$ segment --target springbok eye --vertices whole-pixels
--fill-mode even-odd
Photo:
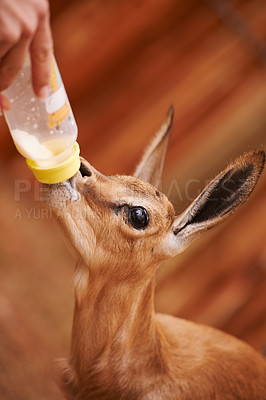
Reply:
[[[149,220],[149,215],[145,208],[139,207],[133,207],[129,209],[128,215],[128,219],[130,223],[134,228],[139,230],[144,229],[148,226]]]

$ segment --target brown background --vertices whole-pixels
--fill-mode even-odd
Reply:
[[[142,150],[160,124],[170,104],[174,105],[175,117],[165,171],[164,190],[170,197],[179,213],[197,195],[207,181],[236,156],[247,150],[266,147],[266,95],[265,74],[266,4],[264,0],[222,1],[222,4],[234,4],[238,17],[222,7],[220,15],[216,7],[220,2],[215,0],[52,0],[51,15],[55,46],[55,53],[79,128],[79,141],[82,153],[95,167],[105,174],[130,173],[138,159]],[[73,305],[72,275],[74,268],[73,261],[51,215],[41,206],[38,195],[38,187],[23,159],[17,154],[2,117],[0,123],[1,181],[0,238],[0,399],[50,400],[62,398],[54,382],[53,359],[68,354]],[[199,240],[184,253],[163,265],[159,271],[156,298],[156,309],[217,327],[244,339],[260,351],[266,346],[266,172],[247,204],[228,221]]]

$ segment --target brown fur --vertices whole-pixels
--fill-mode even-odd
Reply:
[[[75,282],[76,302],[74,316],[70,359],[66,361],[60,360],[61,386],[67,399],[144,400],[168,399],[189,400],[266,400],[266,360],[246,344],[217,330],[180,319],[155,313],[153,304],[155,271],[161,261],[180,252],[203,231],[229,216],[237,207],[246,200],[256,184],[264,163],[264,152],[252,152],[238,159],[214,179],[202,193],[181,216],[175,217],[173,207],[166,197],[157,190],[162,169],[161,158],[164,158],[172,112],[143,157],[135,177],[127,176],[104,177],[83,159],[81,170],[70,181],[48,186],[44,203],[52,209],[67,233],[80,258],[77,268]],[[149,214],[149,225],[144,229],[134,229],[127,214],[130,206],[142,206]]]

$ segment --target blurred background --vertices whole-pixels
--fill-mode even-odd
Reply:
[[[143,149],[161,123],[170,104],[175,107],[175,116],[165,170],[163,188],[179,213],[194,199],[207,182],[233,158],[248,150],[266,148],[266,0],[52,0],[51,5],[51,17],[55,46],[55,54],[79,128],[79,141],[82,155],[104,174],[131,174]],[[54,381],[54,359],[68,355],[69,350],[73,308],[72,278],[74,263],[56,222],[40,202],[38,188],[22,157],[16,152],[2,117],[0,123],[0,181],[1,185],[0,232],[0,398],[19,400],[63,399]],[[156,310],[220,328],[243,339],[260,351],[266,350],[266,173],[264,172],[250,200],[228,221],[218,228],[206,234],[181,255],[162,265],[157,275]]]

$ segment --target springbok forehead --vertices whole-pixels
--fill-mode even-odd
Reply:
[[[163,194],[151,185],[145,182],[140,179],[129,176],[122,176],[119,175],[110,177],[111,183],[106,185],[106,189],[108,192],[109,198],[116,202],[127,202],[131,205],[148,206],[156,208],[167,208],[172,206],[164,194]]]
[[[123,176],[117,175],[111,177],[114,186],[118,187],[118,196],[128,196],[145,199],[146,198],[152,199],[157,202],[161,203],[165,200],[165,196],[151,185],[138,178],[135,178],[131,176]]]

